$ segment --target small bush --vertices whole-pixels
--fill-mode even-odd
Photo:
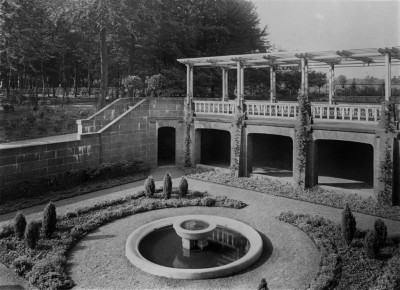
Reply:
[[[269,290],[267,283],[265,278],[262,278],[260,283],[258,287],[258,290]]]
[[[165,178],[164,176],[163,193],[165,198],[168,199],[171,197],[172,189],[172,181],[170,176],[169,173],[166,173]]]
[[[350,208],[346,203],[346,207],[342,213],[342,231],[343,237],[347,244],[350,245],[354,237],[356,230],[356,221],[352,213],[351,212]]]
[[[21,213],[23,212],[18,212],[14,220],[14,232],[15,234],[20,240],[23,239],[24,233],[25,233],[26,225],[27,224],[25,216]]]
[[[375,220],[374,229],[378,244],[378,247],[381,248],[386,244],[387,234],[387,227],[384,222],[380,219]]]
[[[35,248],[40,235],[40,228],[41,226],[39,222],[37,221],[31,221],[27,226],[25,233],[25,241],[28,247],[32,249],[34,249]]]
[[[32,270],[29,276],[29,282],[34,285],[38,285],[40,289],[68,289],[72,287],[73,283],[65,271],[64,265],[65,263],[65,258],[61,256],[56,255],[48,259],[42,260],[33,266]]]
[[[144,184],[144,188],[146,196],[149,197],[153,197],[155,192],[155,184],[154,180],[152,176],[149,176],[146,180]]]
[[[16,273],[20,276],[24,276],[25,273],[29,272],[32,268],[33,264],[32,260],[28,257],[24,256],[22,256],[15,259],[12,264]]]
[[[7,237],[13,234],[14,232],[14,225],[10,223],[9,223],[2,225],[0,228],[0,239],[3,238]]]
[[[43,214],[43,219],[42,224],[44,233],[47,238],[51,238],[51,237],[56,229],[57,218],[56,213],[56,209],[55,205],[51,202],[45,207]]]
[[[368,232],[365,237],[364,242],[364,250],[367,257],[372,258],[376,258],[378,254],[379,250],[379,246],[378,237],[377,237],[375,232]]]
[[[179,184],[179,196],[182,197],[186,197],[188,193],[188,183],[185,177],[182,177]]]
[[[204,206],[214,206],[216,201],[214,198],[210,197],[205,197],[201,199],[201,205]]]

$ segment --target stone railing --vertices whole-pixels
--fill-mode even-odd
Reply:
[[[312,115],[315,120],[323,120],[346,121],[371,122],[378,122],[380,114],[380,105],[365,105],[361,104],[353,105],[335,105],[317,104],[313,104],[311,108],[312,112]]]
[[[195,113],[198,114],[221,115],[231,115],[235,114],[236,106],[235,102],[209,101],[200,101],[194,100]]]
[[[247,111],[247,115],[253,117],[260,117],[281,118],[296,119],[298,114],[298,104],[292,103],[276,103],[254,102],[246,102]]]
[[[380,115],[380,105],[367,105],[363,104],[351,105],[312,104],[311,109],[311,114],[314,120],[338,121],[351,122],[362,122],[375,123],[379,121]],[[299,107],[297,103],[270,103],[258,101],[246,101],[245,104],[246,112],[248,117],[265,118],[273,118],[296,119],[299,113]],[[235,102],[207,101],[194,100],[195,114],[220,115],[233,115],[235,112],[236,106]]]

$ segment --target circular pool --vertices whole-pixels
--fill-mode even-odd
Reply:
[[[144,271],[155,275],[178,279],[202,279],[226,276],[247,268],[259,258],[262,252],[262,240],[259,234],[251,227],[236,220],[218,216],[200,215],[189,215],[166,218],[154,221],[143,226],[134,231],[128,238],[126,244],[126,255],[132,264]],[[199,247],[195,246],[190,248],[184,247],[179,231],[187,231],[203,233],[204,231],[208,232],[207,243]]]

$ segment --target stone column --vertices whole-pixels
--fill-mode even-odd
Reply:
[[[270,102],[272,103],[276,102],[276,72],[274,67],[272,65],[270,68]]]
[[[384,54],[385,58],[385,101],[389,101],[391,96],[391,56],[389,52],[387,52]]]
[[[304,94],[308,93],[308,63],[306,58],[304,57],[302,57],[301,60],[301,90],[303,94]]]
[[[334,64],[330,64],[329,71],[329,105],[332,105],[332,101],[334,97]]]

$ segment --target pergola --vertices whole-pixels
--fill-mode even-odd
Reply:
[[[222,70],[222,101],[228,99],[228,70],[233,69],[237,69],[237,101],[243,100],[244,94],[244,68],[269,68],[270,74],[270,85],[271,83],[270,96],[271,102],[276,101],[276,70],[280,67],[299,67],[301,70],[301,89],[303,93],[308,91],[308,69],[313,67],[318,68],[325,67],[329,68],[329,103],[331,106],[334,93],[334,73],[335,67],[353,67],[380,66],[384,67],[385,73],[385,100],[389,100],[391,96],[391,65],[400,65],[400,46],[392,46],[394,47],[353,49],[306,52],[280,52],[234,55],[180,59],[178,61],[187,66],[187,98],[188,102],[193,96],[193,67],[220,67]]]

